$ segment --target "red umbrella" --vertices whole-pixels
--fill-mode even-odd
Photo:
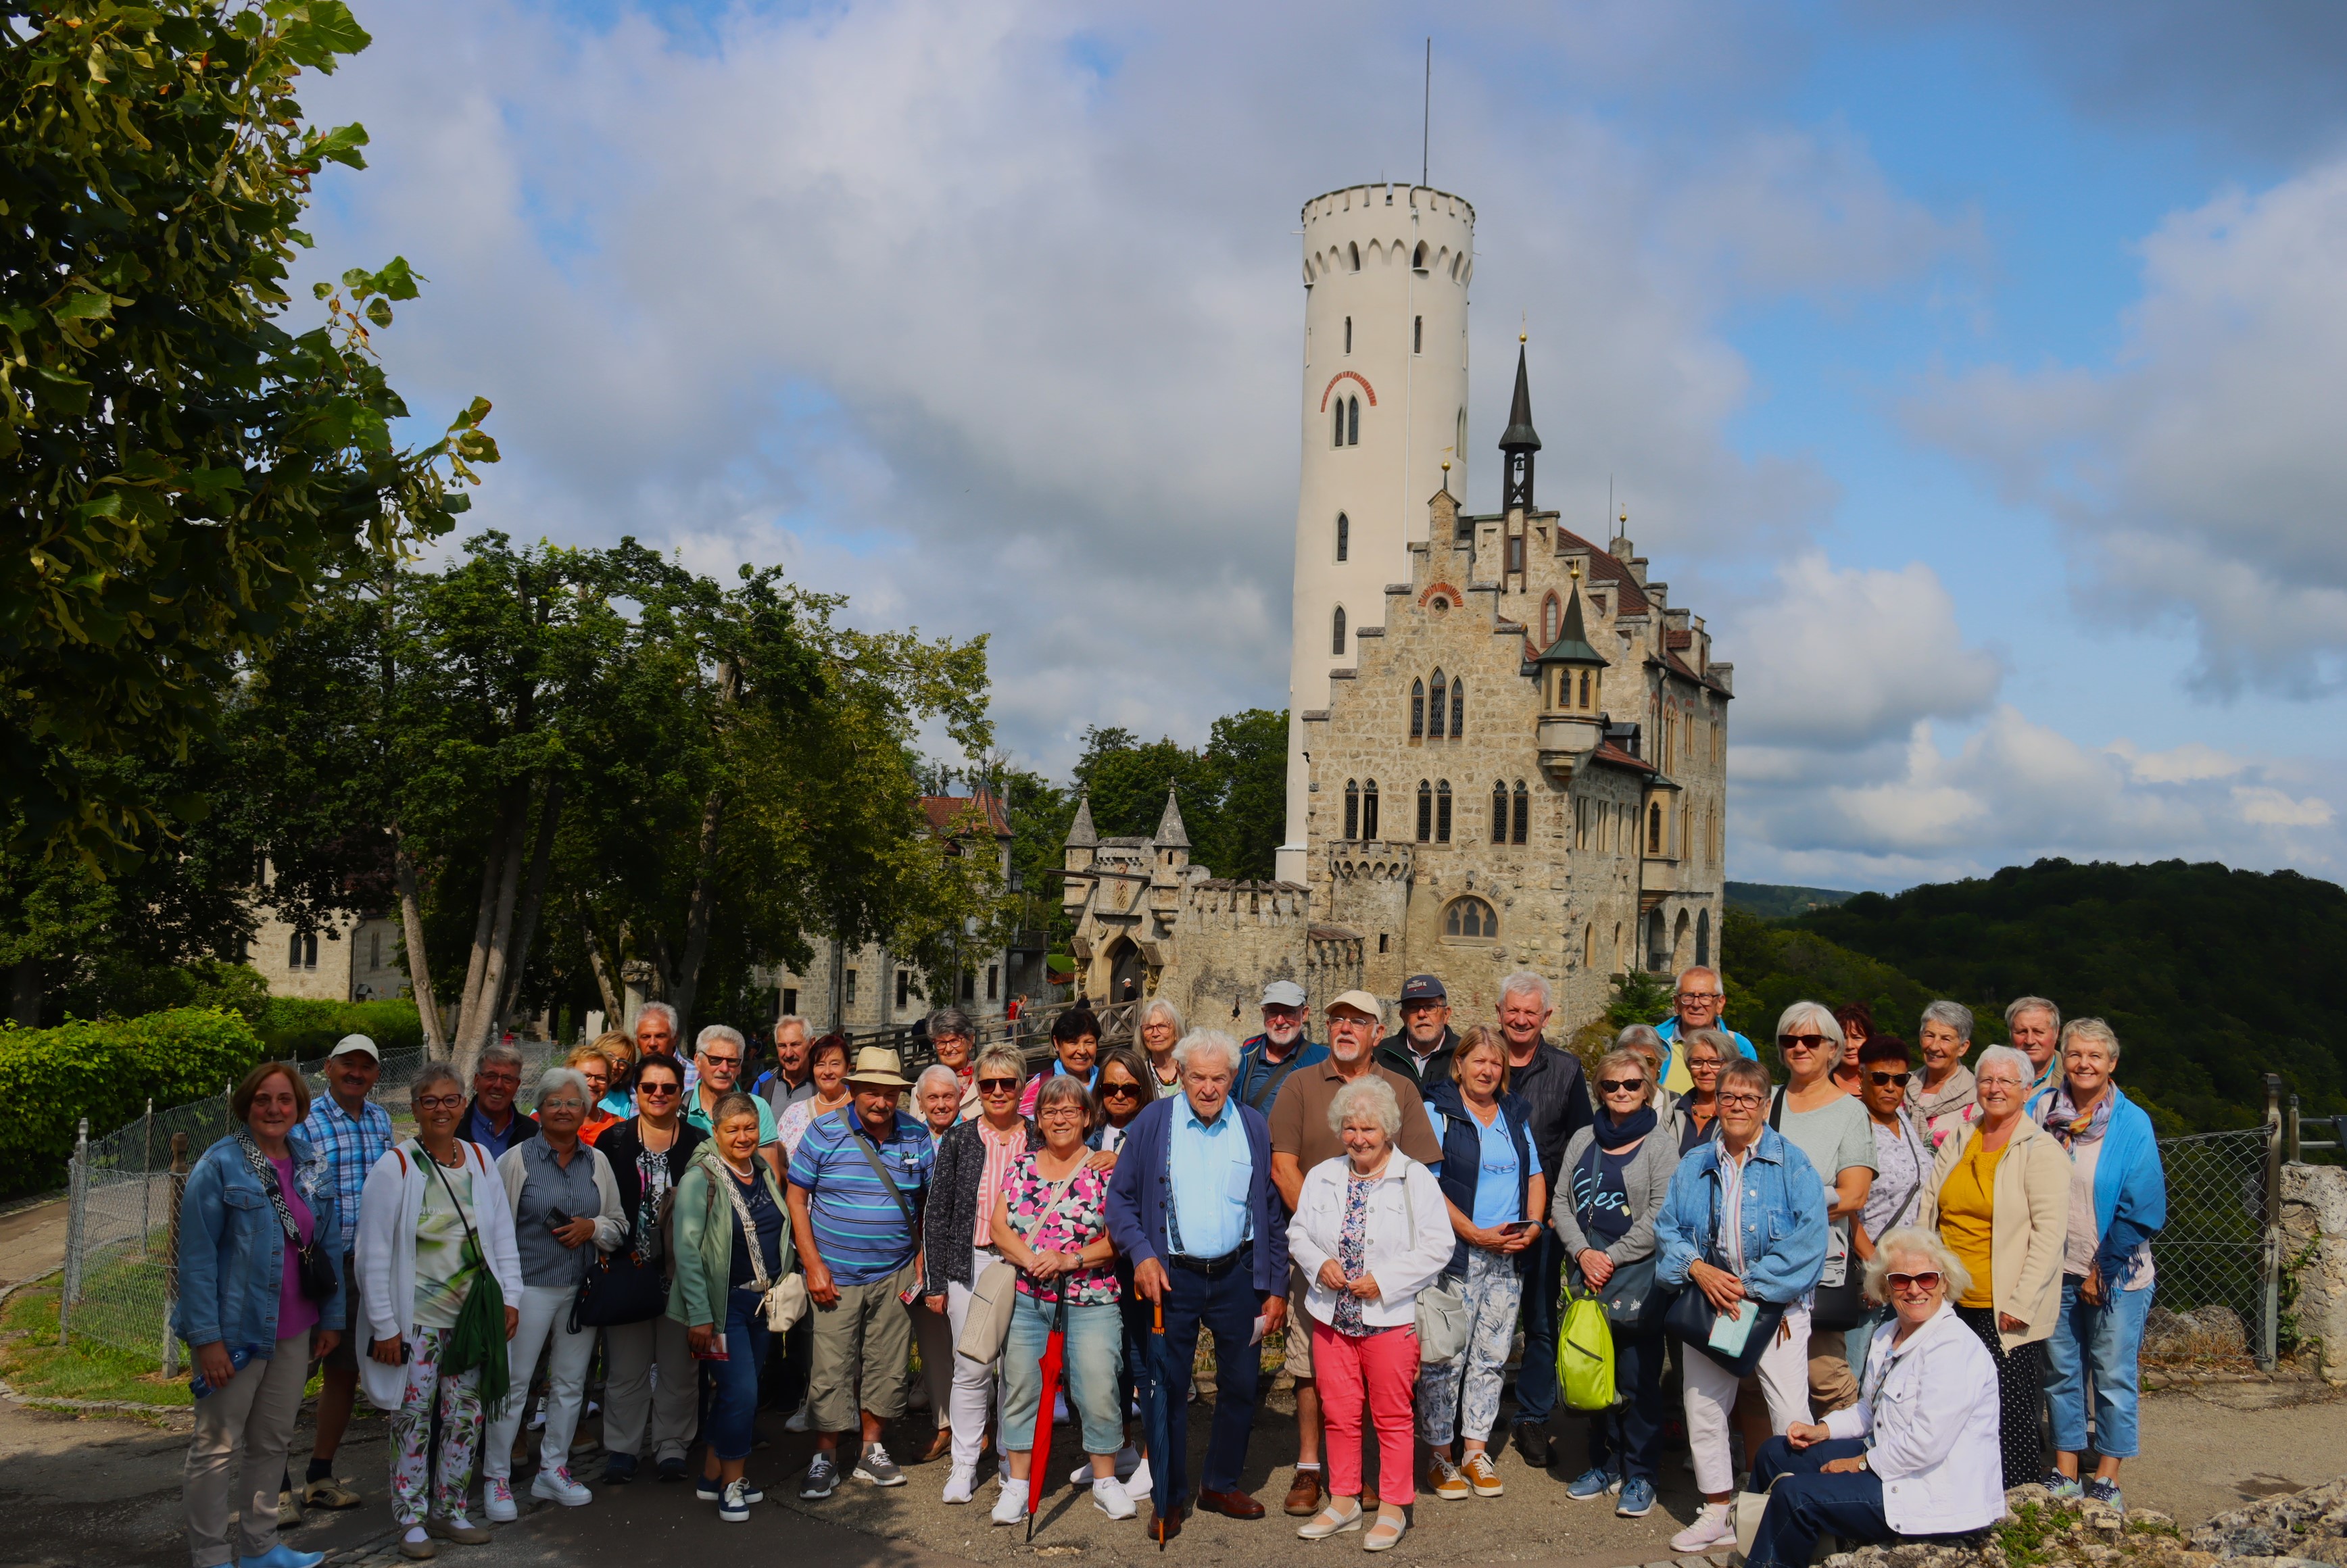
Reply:
[[[1066,1314],[1065,1285],[1062,1281],[1053,1322],[1040,1365],[1041,1389],[1036,1428],[1030,1456],[1027,1538],[1030,1542],[1048,1471],[1055,1401],[1062,1380]]]

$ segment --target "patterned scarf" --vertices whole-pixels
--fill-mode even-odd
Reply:
[[[2045,1101],[2039,1117],[2042,1125],[2068,1149],[2079,1143],[2099,1143],[2107,1131],[2116,1096],[2108,1087],[2091,1112],[2080,1113],[2072,1096],[2066,1078]]]

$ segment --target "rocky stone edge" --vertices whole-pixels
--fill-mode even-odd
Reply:
[[[2347,1477],[2219,1514],[2187,1536],[2167,1514],[2146,1509],[2122,1512],[2090,1500],[2056,1498],[2036,1484],[2007,1491],[2008,1519],[1979,1536],[1869,1545],[1826,1557],[1824,1568],[2207,1568],[2222,1562],[2229,1568],[2347,1568]]]

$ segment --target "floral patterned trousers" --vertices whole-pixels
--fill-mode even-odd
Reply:
[[[1438,1448],[1450,1444],[1457,1434],[1476,1441],[1487,1440],[1497,1420],[1507,1360],[1512,1347],[1523,1283],[1515,1267],[1515,1256],[1470,1246],[1466,1276],[1445,1276],[1460,1292],[1471,1319],[1469,1344],[1462,1354],[1450,1364],[1424,1366],[1418,1385],[1422,1435],[1428,1443]]]
[[[392,1503],[395,1521],[404,1529],[420,1525],[426,1512],[427,1487],[432,1515],[462,1517],[483,1424],[483,1405],[478,1393],[479,1368],[443,1377],[438,1366],[448,1330],[418,1327],[409,1336],[410,1358],[401,1404],[388,1419],[393,1444]],[[436,1466],[427,1450],[436,1391],[442,1430]]]

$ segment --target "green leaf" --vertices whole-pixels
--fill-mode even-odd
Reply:
[[[337,56],[359,53],[372,43],[371,36],[359,26],[342,0],[311,0],[310,4],[292,9],[281,37],[288,56],[299,64],[332,74]]]
[[[378,328],[389,328],[394,323],[394,313],[386,300],[379,297],[368,302],[365,311],[366,319]]]
[[[354,122],[321,134],[315,133],[303,144],[303,156],[309,159],[337,162],[354,169],[367,168],[364,158],[356,150],[369,143],[369,137],[363,125]]]
[[[42,398],[67,413],[77,415],[87,411],[91,384],[46,366],[33,366],[36,375],[45,384]]]
[[[73,321],[110,318],[114,302],[108,295],[93,292],[81,292],[71,294],[50,309],[52,316],[61,323]]]
[[[374,275],[373,282],[377,290],[389,299],[403,301],[418,297],[419,276],[414,272],[405,258],[395,255],[390,262]]]
[[[247,484],[246,477],[241,469],[233,467],[199,467],[180,476],[179,487],[186,493],[210,502],[220,502],[231,493],[244,489]]]

